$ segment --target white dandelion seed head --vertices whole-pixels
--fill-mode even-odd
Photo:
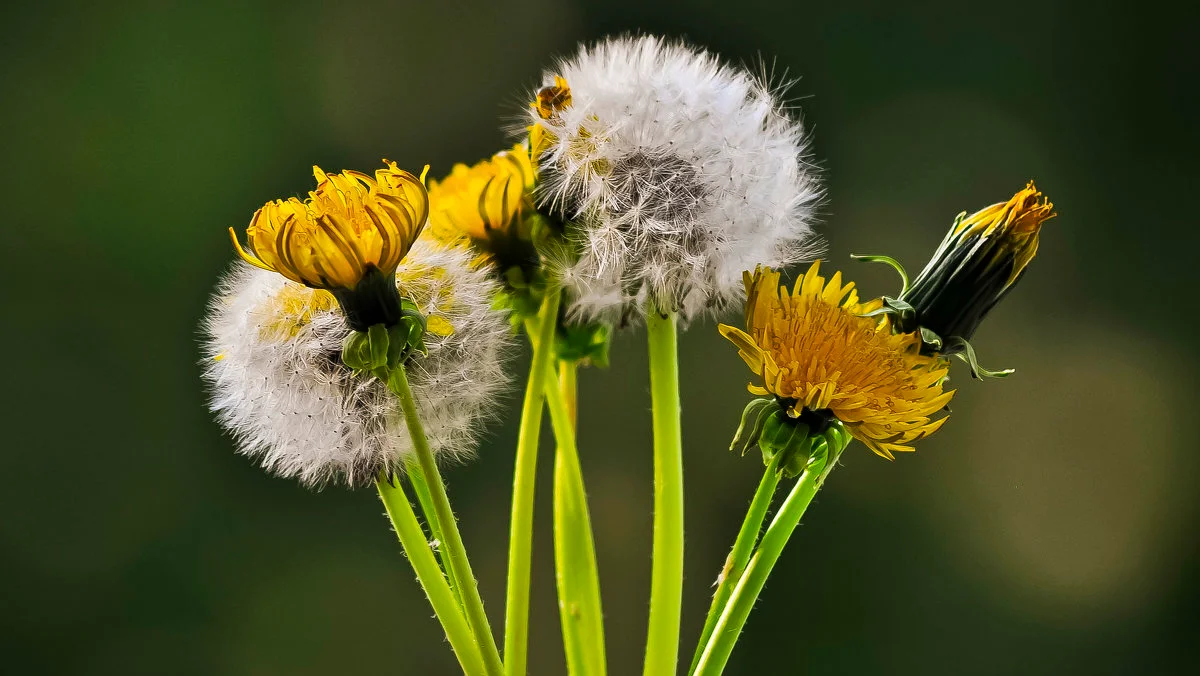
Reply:
[[[553,85],[556,74],[566,78],[572,102],[547,120],[531,109],[530,121],[543,127],[548,145],[539,159],[538,205],[575,224],[570,233],[580,251],[577,259],[551,259],[550,264],[567,287],[573,317],[623,323],[644,314],[648,302],[661,309],[678,311],[684,321],[708,312],[720,312],[743,296],[742,272],[761,264],[777,268],[814,257],[820,249],[810,225],[822,194],[809,159],[803,126],[789,114],[769,80],[721,62],[709,52],[656,36],[612,38],[581,50],[544,75],[545,85]]]
[[[354,375],[340,361],[342,345],[350,331],[332,295],[288,281],[280,275],[238,263],[219,285],[204,324],[204,376],[211,388],[211,409],[235,438],[241,452],[257,460],[267,471],[317,488],[336,482],[356,486],[370,482],[380,471],[403,472],[403,459],[414,450],[397,399],[378,378]],[[444,246],[423,235],[400,264],[396,277],[402,294],[415,302],[427,319],[426,356],[414,355],[407,363],[409,380],[425,432],[438,459],[457,459],[473,453],[480,430],[496,409],[495,403],[508,381],[502,365],[513,338],[505,315],[490,308],[497,286],[486,271],[472,267],[473,254],[464,248]]]

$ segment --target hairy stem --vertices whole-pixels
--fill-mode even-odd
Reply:
[[[746,568],[752,554],[780,479],[778,464],[785,454],[776,452],[766,468],[749,507],[732,549],[718,578],[718,586],[713,598],[702,633],[697,645],[688,673],[694,674],[704,648],[707,644],[734,589]]]
[[[429,545],[408,499],[398,480],[394,485],[383,479],[377,479],[376,485],[391,522],[417,577],[439,620],[465,674],[469,676],[484,676],[489,673],[485,667],[478,645]]]
[[[694,676],[717,676],[722,673],[751,611],[772,569],[819,487],[822,474],[820,467],[807,470],[801,475],[764,535],[758,549],[752,557],[743,575],[736,585],[702,653]]]
[[[489,676],[503,676],[503,667],[478,589],[477,582],[470,565],[457,523],[432,451],[417,412],[415,403],[404,367],[400,365],[391,370],[388,385],[398,397],[415,450],[419,472],[429,488],[433,510],[443,532],[444,540],[441,544],[442,553],[459,586],[468,623],[479,647]]]

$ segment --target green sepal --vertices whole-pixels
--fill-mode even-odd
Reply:
[[[740,454],[744,455],[756,441],[761,432],[765,416],[771,413],[771,406],[777,402],[771,398],[757,398],[750,401],[743,410],[740,422],[734,437],[729,446],[729,450],[735,450],[740,444],[741,448]]]
[[[932,352],[941,352],[943,348],[943,341],[940,336],[932,330],[925,327],[920,327],[919,332],[923,347]],[[924,348],[922,351],[926,351]]]
[[[427,351],[423,338],[426,326],[424,317],[412,301],[403,299],[400,320],[390,328],[381,324],[372,325],[365,331],[352,331],[343,344],[342,362],[355,372],[370,372],[381,376],[399,364],[415,351],[426,355]]]
[[[881,296],[882,307],[858,316],[865,317],[872,317],[882,315],[895,315],[893,323],[897,330],[904,331],[905,327],[915,324],[916,316],[916,310],[912,305],[903,300],[887,296]]]
[[[969,342],[959,337],[951,337],[945,343],[944,356],[956,356],[963,360],[970,368],[973,377],[980,380],[987,378],[993,379],[1006,377],[1014,373],[1015,369],[1009,368],[996,371],[987,369],[979,365],[975,351]]]
[[[784,454],[777,466],[781,475],[788,478],[796,477],[803,472],[807,464],[813,441],[809,426],[794,419],[781,409],[777,409],[764,419],[758,439],[758,446],[763,455],[764,465],[770,465],[778,454]]]
[[[602,368],[607,368],[609,364],[609,350],[611,343],[611,329],[607,324],[591,323],[580,325],[572,325],[559,323],[555,335],[555,347],[556,357],[560,360],[592,365]]]
[[[899,296],[902,297],[908,291],[910,284],[909,278],[903,265],[893,258],[885,255],[861,255],[851,254],[852,259],[865,262],[870,262],[883,263],[890,266],[901,276],[902,288]]]

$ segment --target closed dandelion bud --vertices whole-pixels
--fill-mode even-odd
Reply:
[[[740,355],[757,377],[748,390],[757,395],[771,397],[764,403],[747,407],[739,437],[751,415],[762,425],[758,445],[767,444],[764,454],[779,447],[788,420],[807,435],[820,435],[820,445],[814,439],[805,451],[813,461],[827,462],[829,454],[840,453],[848,434],[881,456],[892,460],[896,452],[913,451],[912,443],[935,432],[948,418],[932,419],[947,406],[954,393],[942,391],[948,365],[944,359],[921,354],[921,340],[916,333],[894,333],[888,316],[864,316],[880,306],[880,301],[860,304],[853,283],[843,283],[839,272],[827,280],[819,274],[819,263],[814,263],[791,291],[779,285],[779,273],[762,267],[744,275],[746,289],[745,330],[720,324],[719,332],[738,347]],[[790,436],[785,447],[795,442]]]
[[[1016,284],[1037,252],[1042,223],[1055,216],[1052,205],[1031,182],[1006,202],[994,204],[967,216],[961,213],[932,258],[901,299],[913,306],[917,324],[932,331],[944,340],[954,337],[969,341],[985,316]]]
[[[257,460],[267,471],[317,488],[334,482],[355,486],[369,483],[381,473],[397,473],[413,449],[399,402],[382,380],[350,369],[342,358],[352,332],[332,291],[312,288],[274,273],[239,264],[220,284],[205,321],[205,377],[211,388],[211,408],[237,441],[241,452]],[[458,458],[472,453],[481,425],[495,409],[495,400],[507,381],[501,365],[511,337],[505,316],[489,307],[498,284],[485,272],[472,266],[473,254],[463,248],[445,247],[423,235],[387,277],[406,310],[424,317],[424,354],[415,350],[402,357],[428,439],[439,458]],[[374,324],[364,335],[383,327]]]
[[[809,163],[802,126],[787,114],[771,85],[743,70],[723,64],[707,51],[653,37],[624,37],[585,47],[549,74],[530,109],[530,142],[540,177],[536,193],[539,208],[565,223],[565,237],[572,244],[549,262],[568,291],[567,299],[572,315],[624,323],[653,309],[676,312],[685,320],[724,308],[741,296],[740,272],[760,262],[780,267],[807,258],[814,250],[810,221],[820,193]]]
[[[980,367],[970,341],[983,319],[1016,284],[1037,252],[1042,224],[1055,216],[1052,203],[1031,182],[1006,202],[994,204],[969,215],[961,212],[924,270],[910,285],[902,266],[887,256],[855,256],[860,259],[887,263],[899,271],[905,283],[899,298],[882,298],[883,306],[873,312],[890,314],[897,331],[917,332],[921,335],[923,352],[945,356],[958,356],[968,363],[974,377],[999,377],[1011,374],[1013,370],[992,371]]]
[[[428,196],[422,179],[385,160],[387,168],[376,171],[374,177],[352,171],[329,175],[314,166],[317,186],[304,201],[294,197],[267,203],[255,213],[246,231],[250,249],[243,249],[232,227],[229,231],[238,254],[245,262],[306,286],[330,292],[341,306],[347,322],[354,330],[365,332],[371,325],[395,326],[402,318],[401,300],[393,282],[395,271],[425,225],[428,217]]]

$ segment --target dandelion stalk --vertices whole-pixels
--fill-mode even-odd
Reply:
[[[687,674],[694,674],[704,649],[708,642],[736,585],[740,581],[753,552],[780,479],[779,464],[785,454],[777,453],[771,459],[757,488],[737,537],[718,580],[718,586],[709,609],[705,624]]]
[[[431,493],[420,471],[420,467],[415,458],[410,457],[405,460],[407,475],[429,527],[431,537],[438,543],[437,551],[450,588],[460,609],[464,607],[462,597],[453,570],[449,565],[444,550],[440,546],[443,539],[443,533],[435,510],[433,506]]]
[[[719,676],[724,670],[731,653],[751,611],[773,567],[821,484],[826,463],[812,465],[802,473],[763,537],[758,549],[752,557],[742,576],[738,581],[701,655],[694,672],[695,676]]]
[[[436,614],[465,674],[469,676],[484,676],[488,674],[474,636],[431,550],[406,494],[398,481],[393,484],[381,478],[376,480],[376,486],[397,535],[424,591]]]
[[[652,308],[647,317],[654,448],[654,514],[650,613],[644,669],[645,676],[657,676],[676,673],[680,625],[684,548],[683,517],[683,479],[679,384],[678,377],[676,317],[674,313],[662,313]]]
[[[508,565],[504,653],[507,676],[523,676],[526,672],[528,641],[533,521],[537,457],[545,388],[548,376],[552,369],[553,337],[560,296],[557,291],[545,295],[536,326],[531,322],[529,327],[533,354],[522,410],[515,461]]]
[[[489,676],[502,676],[503,667],[478,589],[455,518],[430,446],[417,412],[414,399],[403,364],[391,369],[387,382],[399,399],[413,444],[420,474],[430,489],[430,496],[434,512],[443,532],[444,540],[441,544],[443,556],[459,585],[462,595],[467,621],[479,647]]]
[[[560,616],[569,673],[573,675],[600,676],[606,673],[606,662],[601,599],[593,534],[575,438],[573,404],[569,404],[560,387],[546,387],[546,398],[557,443],[555,462],[554,506],[555,556]],[[563,363],[564,370],[574,371],[575,363]],[[563,377],[567,385],[574,382],[572,373]],[[546,377],[554,377],[550,367]]]

